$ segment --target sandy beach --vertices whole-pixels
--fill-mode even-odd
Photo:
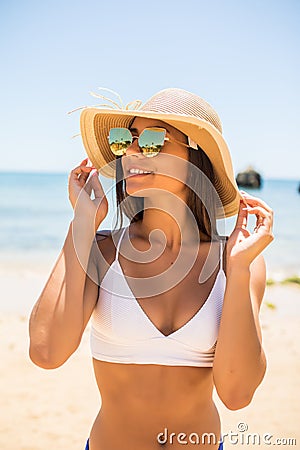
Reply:
[[[45,275],[22,271],[18,276],[3,272],[0,277],[2,295],[6,296],[7,302],[2,301],[2,308],[0,317],[1,347],[1,395],[0,450],[83,450],[87,438],[95,416],[101,403],[93,374],[89,348],[89,324],[85,332],[80,346],[75,354],[60,368],[48,371],[35,366],[28,357],[28,319],[30,311],[45,281]],[[261,313],[264,347],[267,355],[268,367],[264,381],[258,389],[250,406],[238,411],[228,411],[214,395],[221,415],[223,433],[236,433],[229,438],[225,436],[225,449],[268,448],[272,445],[278,445],[274,439],[291,438],[297,441],[297,445],[285,444],[285,448],[300,448],[299,420],[300,416],[299,395],[300,351],[298,343],[300,326],[300,287],[293,285],[276,285],[267,288]],[[247,437],[249,433],[260,433],[261,444],[246,445]],[[272,435],[268,443],[262,442],[265,433]],[[269,303],[275,306],[270,309]]]

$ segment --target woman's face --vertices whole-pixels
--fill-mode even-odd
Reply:
[[[149,197],[169,192],[185,200],[187,191],[185,183],[187,175],[188,161],[188,148],[180,143],[187,144],[185,135],[178,130],[162,121],[143,118],[135,118],[129,129],[134,136],[139,136],[146,127],[158,127],[166,129],[166,136],[171,141],[166,141],[159,154],[153,157],[147,157],[143,155],[138,146],[138,140],[134,139],[133,143],[126,149],[126,155],[122,156],[122,165],[125,181],[126,179],[126,190],[128,195],[132,195],[140,197]],[[138,168],[147,171],[151,171],[151,174],[138,175],[129,173],[130,168]]]

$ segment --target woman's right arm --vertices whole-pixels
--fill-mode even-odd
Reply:
[[[30,317],[29,326],[30,343],[29,354],[32,361],[37,365],[46,369],[51,369],[59,367],[72,355],[79,345],[85,328],[96,303],[98,294],[98,285],[93,276],[88,276],[87,272],[96,231],[107,214],[108,204],[96,172],[89,177],[92,168],[86,167],[87,159],[76,168],[69,174],[69,198],[74,209],[74,217],[71,223],[62,249],[46,284],[39,298],[34,306]],[[93,189],[96,199],[89,198]]]

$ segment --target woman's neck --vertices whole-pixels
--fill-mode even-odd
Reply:
[[[172,251],[176,251],[183,246],[198,245],[199,241],[199,232],[196,220],[187,205],[183,200],[164,195],[157,198],[145,198],[144,205],[144,212],[140,227],[143,234],[148,237],[150,233],[156,230],[150,238],[166,246]]]

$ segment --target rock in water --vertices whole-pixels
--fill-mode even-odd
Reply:
[[[258,189],[261,187],[262,183],[262,179],[261,175],[250,166],[246,169],[246,170],[237,174],[236,181],[238,186],[240,186],[250,188]]]

